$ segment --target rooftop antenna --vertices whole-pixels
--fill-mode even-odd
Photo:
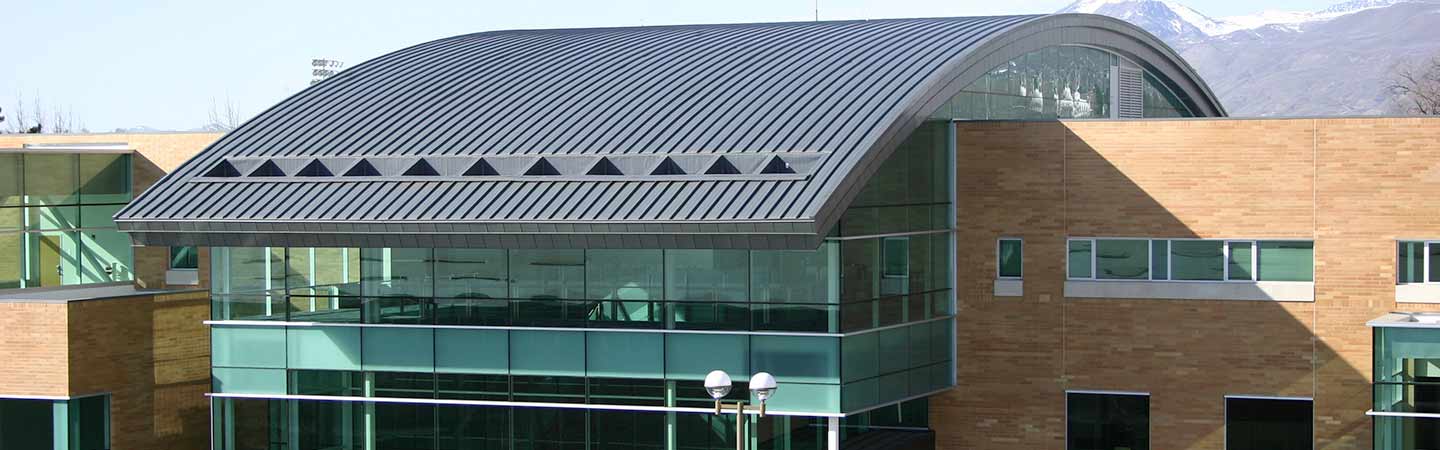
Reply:
[[[819,20],[819,8],[820,0],[814,0],[814,13],[815,21],[818,22]]]

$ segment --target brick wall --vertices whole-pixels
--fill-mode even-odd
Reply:
[[[29,302],[0,302],[0,394],[19,395],[68,396],[68,363],[69,350],[66,344],[67,321],[65,304]]]
[[[1315,397],[1317,448],[1369,448],[1370,331],[1363,323],[1388,311],[1434,309],[1394,302],[1394,238],[1440,236],[1440,127],[1440,119],[1215,120],[1026,122],[966,122],[957,124],[959,243],[957,289],[960,299],[958,362],[960,388],[932,400],[932,418],[941,448],[1063,448],[1065,390],[1117,390],[1150,392],[1153,449],[1223,449],[1223,397],[1228,394]],[[1249,238],[1303,238],[1316,240],[1316,302],[1079,299],[1063,298],[1066,236]],[[994,240],[1002,235],[1025,238],[1024,297],[993,297]]]
[[[111,393],[112,448],[116,450],[167,449],[202,449],[208,447],[208,403],[205,395],[209,386],[209,338],[203,322],[208,316],[208,295],[205,291],[70,303],[69,311],[70,395]]]

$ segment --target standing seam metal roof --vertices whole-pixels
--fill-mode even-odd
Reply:
[[[397,241],[393,234],[435,245],[606,245],[574,240],[575,235],[620,233],[648,236],[640,245],[715,246],[714,234],[750,235],[758,240],[722,239],[736,246],[813,247],[878,164],[941,102],[992,67],[1035,48],[1064,44],[1100,46],[1137,60],[1174,81],[1174,89],[1202,116],[1224,113],[1190,68],[1155,38],[1128,24],[1099,16],[1058,15],[485,32],[436,40],[380,56],[301,92],[253,118],[169,175],[117,215],[118,224],[143,244],[276,245],[328,242],[338,245]],[[817,161],[806,173],[781,179],[750,175],[711,180],[699,175],[663,180],[642,173],[574,179],[427,180],[424,176],[386,176],[379,179],[203,178],[218,162],[239,158],[434,157],[439,156],[689,154],[808,154]],[[539,242],[558,235],[570,236],[550,243]]]

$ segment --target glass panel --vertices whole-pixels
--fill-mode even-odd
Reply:
[[[1085,279],[1092,278],[1092,240],[1070,240],[1068,243],[1068,252],[1067,259],[1068,277],[1074,279]]]
[[[658,379],[664,377],[663,335],[655,333],[607,332],[587,332],[585,346],[587,355],[586,364],[586,375],[593,377],[622,378],[651,378]]]
[[[287,393],[286,372],[283,368],[245,368],[213,367],[212,372],[212,387],[215,392],[226,393],[283,395]]]
[[[261,400],[217,398],[212,400],[214,406],[212,410],[215,425],[214,448],[218,450],[275,450],[288,448],[288,434],[286,430],[286,400]]]
[[[1225,433],[1227,450],[1307,450],[1312,448],[1313,431],[1312,402],[1307,400],[1291,400],[1226,398],[1226,424]]]
[[[1205,280],[1218,281],[1223,279],[1224,269],[1224,260],[1223,241],[1183,240],[1172,240],[1170,244],[1171,248],[1171,273],[1174,280]]]
[[[1117,449],[1148,450],[1150,442],[1149,429],[1149,397],[1142,395],[1089,394],[1069,393],[1067,397],[1067,450],[1112,450]]]
[[[1169,280],[1169,269],[1168,265],[1169,251],[1168,241],[1164,240],[1151,240],[1151,280]]]
[[[72,422],[79,429],[71,431],[70,450],[106,450],[110,449],[109,422],[109,395],[98,395],[70,401],[70,413]]]
[[[1389,417],[1379,416],[1374,418],[1374,449],[1431,449],[1440,448],[1440,420],[1429,418]]]
[[[130,161],[131,155],[125,154],[78,154],[81,202],[88,204],[105,203],[124,203],[131,199]]]
[[[444,450],[509,450],[510,426],[510,408],[462,406],[437,406],[438,424],[438,448]]]
[[[615,322],[614,326],[637,327],[647,327],[634,322],[654,322],[655,326],[660,326],[662,302],[663,257],[661,250],[587,250],[586,255],[586,272],[587,298],[596,301],[589,317],[590,321]]]
[[[586,422],[587,412],[582,410],[544,408],[513,408],[514,448],[528,450],[586,450]]]
[[[26,218],[25,215],[28,208],[20,207],[0,207],[0,232],[24,230],[26,227],[25,222]]]
[[[127,233],[112,230],[108,231],[85,231],[80,233],[82,248],[80,253],[81,263],[81,283],[103,283],[133,280],[134,275],[132,267],[133,258],[131,241]]]
[[[508,256],[506,250],[482,249],[451,249],[439,248],[435,250],[436,278],[436,296],[446,298],[508,299]]]
[[[54,428],[53,411],[53,402],[48,400],[0,399],[0,449],[53,449]]]
[[[355,396],[364,396],[364,376],[363,372],[323,370],[291,370],[289,374],[290,382],[290,394],[295,395]]]
[[[361,258],[362,284],[365,296],[427,298],[433,295],[433,249],[378,248],[380,249],[365,248],[361,250]]]
[[[77,154],[25,154],[23,163],[25,190],[30,205],[45,205],[78,204]]]
[[[663,406],[666,398],[666,381],[658,379],[608,378],[588,378],[589,388],[589,403],[598,404],[640,405]]]
[[[367,370],[386,371],[431,372],[435,371],[434,350],[434,330],[427,328],[364,328],[362,332],[363,369]]]
[[[1313,251],[1314,243],[1310,241],[1263,241],[1258,243],[1259,280],[1270,281],[1313,281]]]
[[[120,205],[87,205],[79,207],[79,226],[85,228],[115,228],[116,226],[113,220],[113,216],[126,206],[122,204]]]
[[[428,450],[436,448],[436,407],[432,405],[383,403],[373,403],[375,418],[375,450]]]
[[[169,269],[198,269],[198,251],[197,247],[187,246],[171,246],[169,251],[170,256]]]
[[[735,448],[735,423],[734,416],[730,414],[719,415],[707,414],[676,414],[676,448],[680,450],[726,450]]]
[[[590,444],[592,448],[610,450],[663,450],[665,446],[665,413],[645,412],[631,412],[596,410],[590,413],[590,421],[591,427]]]
[[[828,298],[830,277],[828,273],[830,251],[831,245],[822,245],[819,249],[812,251],[753,251],[751,271],[752,289],[751,297],[754,302],[783,302],[824,303]]]
[[[909,242],[911,238],[905,237],[897,238],[882,238],[882,277],[887,278],[904,278],[908,280],[910,272]],[[902,293],[906,290],[884,289],[882,286],[882,291],[888,291],[887,294],[894,293]]]
[[[1254,279],[1254,273],[1252,265],[1254,252],[1253,249],[1253,242],[1228,242],[1229,251],[1228,268],[1228,279],[1249,281]]]
[[[371,372],[367,375],[373,378],[374,397],[391,398],[435,398],[437,387],[434,373],[382,372]]]
[[[518,375],[550,375],[583,376],[585,368],[585,338],[583,332],[555,331],[511,331],[510,336],[510,356],[511,372]]]
[[[80,208],[76,206],[34,206],[25,208],[27,215],[26,229],[33,230],[65,230],[78,228],[81,226],[80,219]]]
[[[666,250],[664,254],[665,262],[665,271],[666,299],[690,301],[745,302],[747,297],[749,254],[743,250]]]
[[[298,438],[294,449],[299,450],[358,450],[363,448],[364,439],[364,404],[349,402],[302,401],[293,403],[296,407],[295,430],[290,430]]]
[[[361,337],[359,328],[339,327],[292,327],[287,329],[287,367],[294,369],[360,370],[361,361]]]
[[[1022,268],[1023,244],[1021,240],[1015,239],[1003,239],[999,241],[997,266],[999,271],[998,275],[1003,278],[1018,278],[1022,277]]]
[[[518,250],[510,253],[512,284],[512,296],[517,300],[514,304],[515,324],[529,326],[584,326],[593,308],[592,303],[584,301],[585,259],[583,250]]]
[[[1398,243],[1397,268],[1397,283],[1419,283],[1424,282],[1424,243],[1417,241],[1402,241]]]
[[[1428,248],[1430,265],[1427,281],[1440,281],[1440,244],[1427,244]]]
[[[7,233],[0,232],[0,289],[20,288],[23,278],[24,261],[22,254],[25,238],[21,232]],[[0,209],[1,213],[6,209]]]
[[[774,374],[780,382],[839,384],[839,338],[825,337],[770,336],[751,336],[751,368],[756,372],[764,371]]]
[[[743,335],[711,334],[667,334],[665,348],[666,378],[674,380],[702,380],[712,370],[722,370],[732,374],[750,374],[748,356],[749,336]]]
[[[508,332],[500,330],[435,329],[435,362],[437,371],[491,374],[507,374],[509,366],[509,349]]]
[[[212,365],[219,367],[286,368],[286,329],[277,327],[238,327],[212,326],[211,331]]]
[[[48,232],[44,233],[28,233],[23,237],[26,242],[29,267],[25,283],[26,287],[45,287],[77,284],[81,281],[80,238],[78,232]]]
[[[23,201],[21,155],[13,153],[0,154],[0,207],[20,206]]]
[[[1095,251],[1096,279],[1121,279],[1140,280],[1149,279],[1149,242],[1145,240],[1128,240],[1096,239],[1095,244]]]
[[[586,387],[585,378],[581,377],[559,376],[512,376],[513,394],[516,401],[558,403],[584,403]]]
[[[509,376],[505,375],[471,374],[449,374],[442,373],[437,374],[438,398],[445,399],[474,400],[492,400],[505,401],[510,399],[510,391]],[[476,409],[483,409],[481,408],[470,407]]]

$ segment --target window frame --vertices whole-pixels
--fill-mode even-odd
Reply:
[[[995,260],[996,264],[995,271],[995,278],[1001,280],[1023,280],[1024,276],[1024,239],[1016,237],[1007,237],[1003,236],[996,239],[995,250]],[[1002,275],[1002,265],[1000,261],[1003,243],[1007,241],[1014,241],[1020,243],[1020,274],[1017,276],[1008,276]],[[1067,253],[1068,251],[1068,241],[1067,243]],[[1068,266],[1067,269],[1067,278],[1068,276]]]
[[[1288,238],[1156,238],[1134,237],[1067,237],[1063,253],[1065,260],[1061,262],[1065,268],[1067,281],[1132,282],[1216,283],[1257,283],[1263,281],[1259,279],[1260,267],[1259,255],[1261,242],[1310,242],[1313,246],[1314,239]],[[1135,240],[1146,241],[1149,267],[1147,279],[1110,279],[1098,277],[1098,243],[1102,240]],[[1222,274],[1220,280],[1179,280],[1174,278],[1173,243],[1179,241],[1195,241],[1220,242],[1222,251]],[[1231,243],[1249,243],[1251,251],[1250,258],[1251,275],[1249,279],[1230,279],[1230,247]],[[1071,243],[1076,241],[1089,241],[1091,250],[1090,263],[1091,272],[1089,277],[1075,277],[1070,274],[1069,253]],[[1163,278],[1158,278],[1154,265],[1155,241],[1166,241],[1165,273]],[[1276,283],[1314,283],[1314,255],[1312,246],[1312,272],[1310,281],[1265,281]],[[1440,240],[1426,241],[1425,254],[1426,262],[1424,270],[1428,278],[1428,244],[1432,242],[1440,245]],[[1418,240],[1397,240],[1397,282],[1398,280],[1398,246],[1400,242],[1414,242]]]
[[[198,246],[167,246],[167,271],[198,271],[200,259]],[[174,267],[175,257],[175,249],[185,247],[189,247],[195,252],[196,266],[192,268],[186,267]]]
[[[1395,267],[1395,285],[1404,285],[1440,284],[1440,280],[1430,280],[1430,269],[1431,265],[1430,256],[1431,251],[1430,246],[1436,244],[1440,244],[1440,239],[1395,239],[1394,261]],[[1400,261],[1399,256],[1399,250],[1401,245],[1412,242],[1418,242],[1422,244],[1421,250],[1422,256],[1422,280],[1418,282],[1413,282],[1401,283],[1399,280]]]
[[[1064,391],[1065,396],[1064,409],[1064,448],[1068,449],[1070,445],[1070,402],[1072,394],[1089,395],[1141,396],[1147,398],[1146,424],[1147,426],[1147,448],[1153,448],[1153,427],[1154,423],[1151,416],[1151,406],[1153,406],[1153,397],[1150,392],[1138,391],[1081,390],[1074,390],[1068,389]]]
[[[1309,402],[1311,407],[1311,449],[1315,449],[1315,424],[1316,418],[1315,411],[1315,406],[1313,397],[1298,397],[1276,396],[1254,395],[1235,395],[1227,394],[1222,397],[1222,408],[1223,412],[1222,423],[1222,448],[1228,450],[1230,421],[1229,422],[1230,414],[1229,402],[1231,399],[1250,400],[1298,401],[1302,401]]]

